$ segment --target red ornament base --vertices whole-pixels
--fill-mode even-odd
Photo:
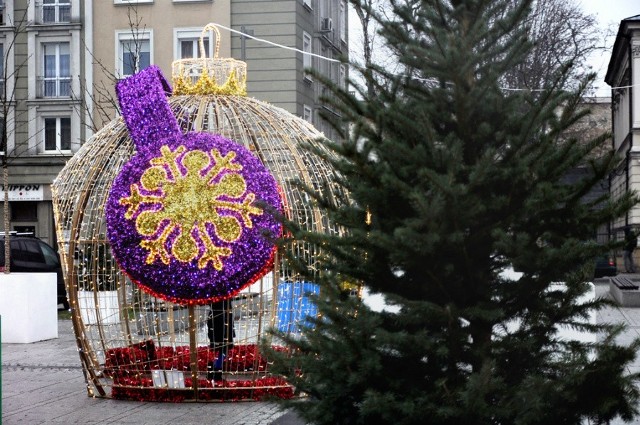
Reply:
[[[198,379],[196,392],[190,372],[190,348],[185,346],[156,348],[151,339],[131,346],[107,350],[104,368],[104,375],[112,379],[113,383],[111,397],[117,399],[144,401],[178,402],[187,401],[225,401],[258,400],[273,397],[288,399],[294,396],[293,388],[283,377],[267,375],[268,362],[258,351],[256,345],[241,345],[229,349],[221,362],[219,358],[219,352],[206,347],[197,347],[197,369],[199,373],[211,373],[212,364],[221,364],[220,374],[229,378],[212,381],[208,379]],[[184,373],[184,388],[169,388],[155,386],[152,377],[153,370],[170,370]],[[285,347],[273,347],[277,351],[286,351]]]

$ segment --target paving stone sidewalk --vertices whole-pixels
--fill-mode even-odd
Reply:
[[[30,344],[2,344],[2,393],[2,425],[63,423],[68,424],[205,424],[228,425],[304,425],[303,421],[292,412],[282,412],[275,403],[261,402],[210,403],[156,403],[123,401],[88,397],[72,328],[71,320],[59,320],[58,325],[59,338]],[[598,312],[596,320],[600,323],[627,323],[627,329],[619,338],[619,342],[625,344],[640,336],[640,308],[611,307]],[[595,286],[597,296],[609,296],[608,279],[596,279]],[[630,372],[640,372],[640,358],[628,367]],[[622,421],[616,420],[609,425],[622,425]],[[640,275],[629,275],[629,277],[640,280]],[[640,425],[640,417],[636,423]]]
[[[2,344],[2,393],[2,425],[23,424],[168,424],[264,425],[301,425],[305,424],[292,412],[282,412],[275,403],[263,402],[201,403],[162,403],[134,402],[88,397],[84,377],[70,320],[58,320],[58,338],[29,344]]]

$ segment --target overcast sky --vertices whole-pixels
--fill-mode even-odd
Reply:
[[[603,81],[605,76],[616,34],[621,20],[633,16],[640,14],[640,0],[573,0],[578,4],[588,13],[596,16],[600,24],[601,28],[610,30],[611,36],[605,42],[606,49],[604,53],[596,55],[590,60],[593,71],[598,73],[598,77],[594,85],[596,88],[596,96],[610,97],[610,87]],[[361,33],[357,17],[350,7],[350,12],[349,21],[351,22],[350,33],[350,40],[352,43],[351,53],[352,59],[359,60],[355,47],[362,42],[361,37]]]
[[[591,61],[594,72],[598,72],[598,78],[594,85],[597,87],[596,95],[601,96],[610,96],[610,87],[603,81],[605,76],[611,53],[611,51],[620,22],[623,19],[640,14],[640,0],[577,0],[577,3],[581,4],[584,10],[589,14],[596,15],[602,28],[610,28],[613,35],[606,40],[607,50],[605,54],[594,56]]]

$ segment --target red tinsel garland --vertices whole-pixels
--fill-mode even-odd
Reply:
[[[283,399],[293,398],[293,388],[281,377],[263,377],[255,380],[231,381],[216,381],[214,385],[210,380],[199,379],[197,399],[203,401],[222,401],[261,400],[272,397],[277,397]],[[185,378],[185,389],[155,388],[150,378],[122,378],[114,381],[111,394],[114,399],[143,401],[178,402],[195,399],[192,387],[192,378]]]
[[[196,397],[192,388],[192,377],[185,376],[185,389],[156,388],[150,375],[152,370],[174,370],[186,372],[190,371],[190,350],[188,346],[155,348],[153,341],[149,340],[131,346],[111,349],[107,350],[104,371],[104,375],[113,379],[112,398],[145,401],[161,401],[178,402],[195,399],[202,400],[232,401],[252,399],[259,400],[269,397],[288,398],[293,397],[293,388],[281,377],[264,376],[248,380],[220,380],[213,382],[206,379],[198,379],[198,393]],[[228,349],[222,364],[222,371],[240,372],[251,371],[267,372],[268,361],[260,354],[256,345],[241,345]],[[210,371],[211,365],[218,359],[219,353],[206,347],[197,347],[197,367],[200,372]],[[271,347],[278,351],[286,351],[285,347]]]

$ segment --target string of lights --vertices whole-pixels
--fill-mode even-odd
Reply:
[[[172,68],[182,89],[165,99],[165,82],[154,88],[150,80],[138,80],[119,92],[120,98],[140,112],[139,118],[129,112],[94,134],[67,163],[51,186],[57,238],[81,361],[87,378],[87,390],[91,396],[144,401],[230,401],[293,396],[293,387],[271,369],[271,363],[259,344],[269,327],[291,335],[299,335],[303,321],[318,314],[306,294],[317,289],[314,282],[303,279],[276,251],[257,279],[242,279],[247,286],[205,304],[189,299],[174,299],[173,291],[193,282],[193,272],[169,289],[170,298],[149,287],[149,274],[139,275],[137,283],[119,269],[123,264],[109,239],[130,223],[135,226],[153,211],[161,211],[148,202],[171,193],[179,197],[180,208],[161,208],[173,217],[156,228],[161,239],[153,243],[173,257],[164,256],[171,267],[198,267],[199,255],[237,249],[237,270],[245,269],[255,257],[246,250],[237,227],[263,229],[258,223],[269,215],[254,209],[250,218],[231,204],[250,207],[251,194],[263,193],[263,176],[256,187],[240,174],[251,171],[251,164],[241,164],[237,147],[202,149],[185,142],[165,150],[149,138],[139,152],[133,139],[151,129],[162,144],[188,133],[199,138],[221,137],[235,142],[258,159],[275,179],[277,194],[282,202],[285,216],[306,230],[334,234],[340,232],[325,213],[313,205],[296,181],[302,181],[305,187],[326,187],[336,199],[347,199],[325,157],[333,155],[322,142],[324,136],[308,122],[275,106],[246,96],[245,75],[232,58],[197,58],[201,65],[180,62]],[[168,240],[172,230],[163,233],[176,219],[194,225],[200,220],[198,213],[183,213],[206,194],[216,197],[225,224],[218,227],[207,224],[185,235],[203,245],[188,258],[174,255],[180,243]],[[111,189],[117,197],[118,187],[134,188],[131,219],[105,215]],[[302,241],[292,241],[286,250],[313,270],[319,270],[319,248]],[[160,153],[152,167],[143,171],[132,185],[115,183],[146,151]],[[211,281],[222,289],[227,287],[222,272],[235,268],[226,254],[220,269],[211,264]],[[199,179],[205,169],[208,176],[196,190],[186,189],[184,177]],[[159,256],[149,262],[141,256],[140,267],[168,265]],[[154,130],[159,128],[176,130],[172,137]],[[303,148],[306,144],[325,154],[315,155]],[[269,241],[262,236],[250,239],[257,245]],[[287,351],[277,341],[272,350]],[[157,274],[167,277],[174,273],[168,270]],[[193,292],[200,292],[200,285],[192,285]],[[235,234],[221,234],[223,227]],[[222,195],[221,186],[231,190]],[[145,248],[135,243],[133,249]]]

